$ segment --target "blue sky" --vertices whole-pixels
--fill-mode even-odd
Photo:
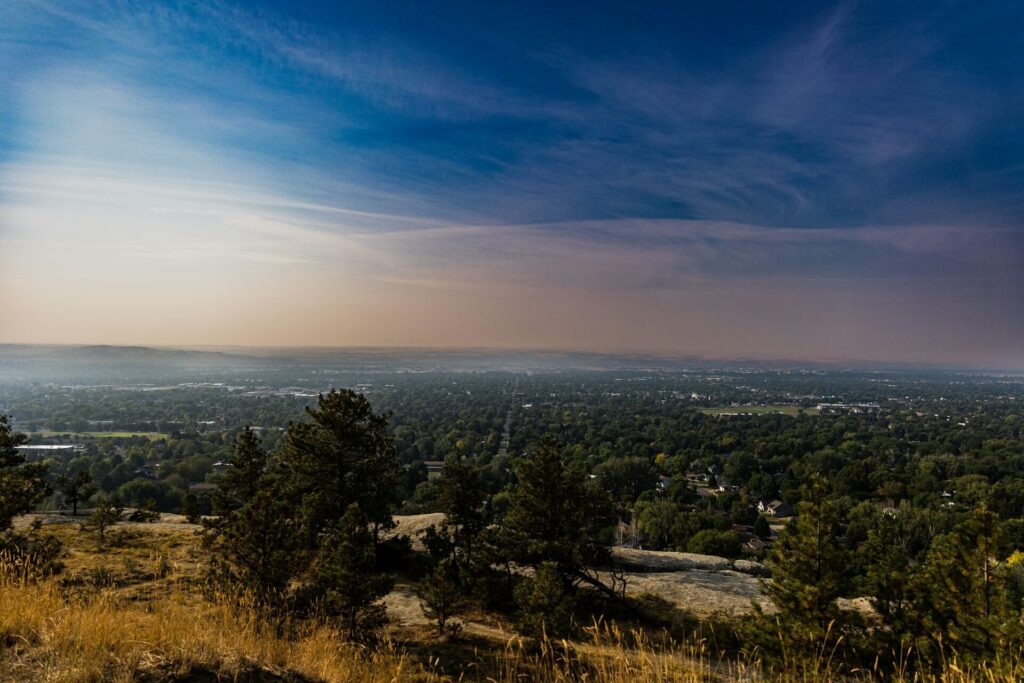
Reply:
[[[81,2],[14,0],[0,7],[0,299],[13,313],[9,341],[106,341],[120,343],[353,344],[560,347],[779,357],[904,360],[1024,366],[1024,129],[1024,6],[1012,2],[894,3],[381,3]]]

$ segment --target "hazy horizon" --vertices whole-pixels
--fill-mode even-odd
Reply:
[[[1008,2],[934,4],[834,3],[784,6],[618,5],[407,3],[159,2],[155,3],[13,0],[0,9],[0,132],[0,343],[282,347],[475,349],[639,353],[708,357],[1024,368],[1024,99],[1024,57],[1017,45],[1024,7]]]
[[[396,363],[404,359],[421,361],[433,357],[455,360],[481,360],[489,358],[499,366],[511,358],[525,363],[532,359],[545,362],[545,367],[571,369],[588,359],[614,367],[634,367],[634,363],[650,362],[659,365],[699,368],[715,367],[778,368],[815,370],[944,371],[969,373],[1018,375],[1024,373],[1024,368],[993,364],[971,364],[853,358],[776,356],[752,354],[723,355],[623,349],[613,350],[543,347],[389,346],[327,346],[197,345],[57,343],[10,343],[0,341],[0,359],[63,360],[62,351],[105,353],[96,359],[114,363],[118,358],[117,351],[196,352],[238,358],[331,363],[364,356],[385,358]],[[90,356],[75,357],[79,361],[89,360]],[[25,350],[44,352],[40,356]],[[560,365],[556,360],[560,357],[565,361]],[[135,363],[140,359],[129,356]]]

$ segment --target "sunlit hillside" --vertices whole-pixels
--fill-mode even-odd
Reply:
[[[0,583],[0,681],[206,681],[373,682],[469,680],[622,683],[630,682],[898,680],[953,683],[1018,681],[1024,674],[1024,661],[1012,652],[990,664],[965,667],[952,658],[935,675],[903,675],[898,671],[844,671],[829,661],[828,651],[816,658],[787,661],[783,669],[763,669],[755,651],[726,657],[717,650],[713,633],[679,642],[659,632],[646,633],[609,622],[595,623],[574,640],[532,640],[516,636],[507,624],[496,623],[440,638],[422,616],[403,622],[399,602],[394,627],[373,643],[345,644],[338,630],[326,623],[270,622],[257,617],[242,605],[205,591],[202,554],[195,526],[172,514],[155,523],[117,523],[103,549],[98,546],[95,533],[82,527],[83,520],[50,515],[41,531],[66,543],[63,573],[51,578],[35,577],[29,565],[3,562]]]

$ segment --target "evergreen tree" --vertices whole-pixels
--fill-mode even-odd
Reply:
[[[17,448],[27,442],[27,437],[12,430],[8,416],[0,415],[0,533],[10,530],[13,517],[28,513],[49,491],[46,481],[47,465],[40,463],[27,464]]]
[[[911,552],[912,512],[907,505],[885,512],[877,520],[875,526],[868,531],[867,539],[860,550],[864,558],[864,574],[860,583],[863,594],[867,595],[883,626],[873,637],[888,645],[882,649],[881,656],[899,659],[909,650],[916,647],[918,638],[923,634],[921,620],[917,602],[921,583],[921,575],[914,563]]]
[[[64,497],[66,503],[70,503],[72,506],[73,516],[77,516],[78,505],[89,498],[96,492],[96,488],[91,482],[88,472],[83,470],[72,476],[62,475],[58,480],[59,489]]]
[[[764,589],[777,611],[767,619],[777,627],[771,629],[789,651],[812,655],[820,653],[824,645],[837,639],[852,620],[852,615],[839,609],[836,601],[847,592],[851,558],[840,539],[842,533],[840,512],[837,503],[826,495],[824,483],[816,478],[804,489],[803,500],[797,507],[798,517],[783,530],[773,547],[769,559],[773,579],[764,583]]]
[[[438,625],[438,636],[442,636],[449,630],[453,632],[457,630],[450,623],[452,616],[458,613],[466,604],[460,580],[458,566],[452,559],[442,559],[431,573],[420,582],[417,592],[424,614]]]
[[[219,520],[203,520],[212,531],[206,539],[216,552],[213,577],[254,597],[260,606],[280,608],[308,608],[314,600],[323,614],[337,618],[350,638],[368,632],[384,616],[378,601],[390,585],[390,579],[378,571],[377,542],[379,530],[389,525],[400,470],[387,430],[387,417],[376,415],[364,397],[348,390],[321,395],[316,409],[308,409],[311,422],[290,424],[281,450],[269,458],[250,429],[240,434],[231,466],[219,482]]]
[[[233,455],[227,468],[217,480],[218,488],[213,497],[213,511],[215,515],[225,515],[245,504],[256,496],[261,486],[261,481],[267,469],[268,457],[256,433],[247,425],[237,438]]]
[[[526,578],[517,585],[515,594],[518,610],[517,629],[525,635],[539,638],[545,636],[556,638],[568,637],[573,629],[576,606],[575,595],[567,590],[560,570],[554,562],[544,562],[539,565],[533,577]]]
[[[41,463],[28,464],[17,448],[27,441],[26,435],[12,431],[8,416],[0,415],[0,553],[10,561],[23,567],[36,576],[48,575],[58,572],[63,568],[60,559],[63,553],[63,545],[56,537],[39,533],[41,526],[37,519],[26,533],[16,533],[11,528],[14,517],[30,512],[37,503],[50,492],[46,479],[47,466]]]
[[[232,512],[219,527],[219,537],[214,539],[218,553],[213,567],[215,578],[227,583],[226,588],[249,595],[260,607],[284,607],[284,597],[292,580],[303,569],[305,556],[296,545],[295,526],[290,520],[291,510],[281,498],[272,479],[265,479],[261,488],[240,508]]]
[[[763,540],[767,540],[771,538],[772,532],[769,522],[764,516],[759,515],[753,525],[753,532],[755,535]]]
[[[980,507],[950,533],[936,539],[928,554],[924,569],[925,587],[927,592],[926,613],[927,620],[926,629],[962,656],[988,657],[1000,650],[1001,635],[1010,622],[1020,617],[1014,609],[1007,610],[1005,602],[1007,595],[1000,559],[1007,551],[997,515]]]
[[[576,588],[582,581],[609,593],[611,589],[597,579],[592,569],[610,565],[609,543],[603,541],[616,519],[611,501],[605,492],[587,482],[584,472],[580,468],[564,466],[558,448],[550,441],[544,439],[520,465],[517,471],[517,481],[506,516],[502,543],[512,562],[537,568],[544,563],[551,563],[567,588]]]
[[[99,545],[102,549],[106,541],[106,532],[109,527],[115,524],[122,519],[123,513],[123,509],[117,501],[106,497],[102,497],[95,506],[89,518],[89,524],[97,530]]]
[[[182,508],[181,512],[185,517],[187,522],[191,524],[198,524],[201,520],[200,504],[198,498],[195,493],[189,492],[184,497],[182,501]]]
[[[473,552],[476,540],[486,525],[486,520],[484,503],[486,495],[479,469],[475,466],[461,460],[453,459],[446,464],[439,479],[439,493],[438,502],[445,515],[444,532],[450,537],[457,560],[467,567],[473,564]]]
[[[394,583],[393,578],[378,571],[375,540],[367,518],[354,503],[327,534],[313,562],[310,573],[310,584],[306,590],[306,602],[314,602],[319,614],[336,620],[349,640],[365,640],[376,632],[386,621],[386,612],[381,600],[390,590]]]
[[[386,416],[375,414],[368,400],[362,395],[346,389],[320,394],[316,408],[306,408],[312,422],[291,424],[278,458],[282,473],[283,493],[292,503],[303,542],[315,549],[320,535],[344,515],[351,504],[357,504],[370,525],[374,538],[393,524],[391,516],[400,488],[401,468],[388,433]]]

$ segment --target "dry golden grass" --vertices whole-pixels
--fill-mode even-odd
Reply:
[[[282,638],[273,627],[254,619],[239,618],[231,609],[207,603],[165,597],[147,604],[133,603],[104,590],[91,596],[68,596],[52,581],[25,584],[8,581],[0,589],[0,638],[5,644],[4,658],[0,661],[0,680],[42,680],[63,682],[157,680],[208,672],[232,678],[263,673],[290,674],[297,679],[371,682],[400,680],[410,664],[389,647],[367,650],[344,644],[336,631],[323,625],[305,629],[293,638]]]
[[[210,680],[218,674],[228,680],[275,680],[347,682],[360,683],[452,680],[440,674],[443,662],[417,662],[388,643],[368,649],[342,643],[337,632],[326,626],[312,626],[287,639],[259,620],[239,618],[232,610],[212,604],[166,598],[146,604],[124,600],[105,590],[88,597],[69,597],[52,581],[25,583],[9,580],[0,587],[0,640],[5,644],[0,666],[0,681],[83,682],[154,680]],[[754,661],[724,663],[713,659],[700,643],[667,649],[653,647],[641,637],[595,627],[590,643],[546,642],[534,647],[519,639],[510,639],[505,647],[484,653],[459,676],[466,680],[489,680],[498,683],[592,681],[596,683],[696,683],[700,681],[771,681],[805,683],[839,680],[883,679],[942,683],[1006,682],[1023,680],[1024,668],[1018,658],[975,668],[962,668],[953,660],[939,677],[874,676],[831,670],[826,661],[793,664],[789,672],[762,675]]]
[[[567,683],[579,681],[598,683],[696,683],[700,681],[757,681],[787,683],[815,683],[838,680],[894,680],[903,683],[1006,683],[1024,680],[1024,661],[1019,654],[980,666],[966,667],[951,659],[938,676],[916,676],[876,672],[843,672],[833,665],[825,652],[817,660],[787,662],[783,672],[764,672],[754,657],[720,661],[700,642],[672,645],[650,642],[643,633],[624,633],[604,623],[592,627],[587,641],[529,643],[516,637],[501,641],[415,642],[420,635],[398,634],[402,644],[390,641],[368,648],[344,643],[335,629],[321,623],[284,630],[205,598],[196,586],[200,565],[195,538],[186,533],[170,537],[160,531],[138,531],[121,545],[97,553],[95,538],[66,526],[58,531],[70,548],[66,571],[59,577],[33,581],[21,567],[0,566],[0,681],[51,681],[55,682],[146,681],[318,681],[363,683],[416,681],[485,680],[500,683]]]
[[[407,659],[386,645],[371,650],[343,643],[336,630],[324,625],[305,627],[286,639],[276,627],[254,618],[239,616],[234,609],[207,600],[199,589],[201,565],[198,539],[188,531],[171,531],[118,524],[108,535],[109,544],[100,551],[95,534],[81,532],[75,524],[47,527],[66,544],[65,571],[57,577],[35,581],[26,567],[13,566],[0,558],[0,681],[46,680],[60,682],[166,680],[210,679],[210,675],[252,680],[394,681],[415,675]]]

